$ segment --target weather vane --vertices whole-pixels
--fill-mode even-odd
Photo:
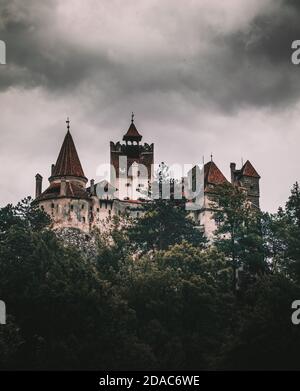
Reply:
[[[134,113],[132,111],[131,119],[131,123],[135,122],[134,121]]]

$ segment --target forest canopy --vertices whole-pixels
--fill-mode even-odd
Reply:
[[[15,206],[8,205],[0,209],[0,299],[6,302],[8,323],[0,326],[0,369],[36,369],[159,370],[212,369],[299,369],[300,328],[291,322],[291,303],[300,297],[300,188],[296,182],[285,206],[273,215],[249,208],[242,193],[231,187],[220,187],[219,201],[223,212],[215,211],[219,223],[215,241],[209,244],[186,215],[183,208],[171,201],[157,200],[145,210],[144,216],[138,220],[122,221],[123,217],[113,217],[105,234],[96,231],[89,239],[75,231],[70,234],[76,238],[76,245],[66,239],[66,234],[54,232],[49,228],[50,220],[42,211],[33,207],[28,197]]]

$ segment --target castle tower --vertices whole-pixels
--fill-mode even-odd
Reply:
[[[110,142],[110,152],[112,172],[111,175],[111,183],[117,190],[117,198],[124,200],[137,200],[140,198],[146,198],[149,186],[152,181],[152,167],[154,160],[154,144],[147,144],[141,145],[142,136],[138,131],[134,122],[134,116],[132,113],[131,123],[127,132],[123,137],[124,143],[116,142],[118,143]]]
[[[217,224],[213,217],[215,210],[217,207],[217,200],[218,190],[217,186],[223,184],[228,183],[226,178],[218,167],[212,159],[204,165],[204,195],[203,206],[199,213],[198,220],[204,231],[206,236],[208,239],[212,238],[214,233],[217,228]]]
[[[201,170],[197,165],[189,172],[190,179],[190,184],[192,191],[196,191],[196,182],[197,180],[200,192],[193,201],[194,205],[190,204],[189,205],[191,211],[190,215],[194,220],[199,228],[209,240],[213,239],[214,234],[217,228],[217,223],[214,218],[214,213],[218,207],[218,186],[229,183],[226,178],[213,160],[211,155],[211,160],[204,165]]]
[[[236,163],[230,163],[231,175],[231,183],[237,185],[242,188],[244,188],[247,194],[248,199],[254,207],[259,208],[260,206],[259,200],[260,196],[260,188],[259,186],[260,176],[252,165],[248,159],[239,171],[236,168]]]
[[[51,169],[51,175],[49,178],[49,186],[43,193],[38,186],[37,196],[34,202],[40,206],[52,219],[54,229],[67,227],[78,228],[84,231],[89,231],[89,218],[90,196],[85,187],[87,182],[87,179],[84,174],[78,155],[70,130],[70,122],[68,118],[67,123],[67,133],[65,137],[56,162]],[[40,180],[39,176],[36,180]]]

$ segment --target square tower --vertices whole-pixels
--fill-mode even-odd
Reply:
[[[111,183],[117,190],[118,195],[117,198],[125,200],[136,200],[147,197],[149,186],[153,179],[153,174],[152,172],[154,160],[154,144],[140,144],[142,137],[138,131],[134,123],[134,115],[132,114],[131,124],[127,132],[123,137],[124,143],[119,142],[115,143],[110,141],[111,176]]]

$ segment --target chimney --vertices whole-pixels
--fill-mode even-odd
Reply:
[[[61,179],[60,192],[60,196],[66,196],[66,185],[67,187],[66,179],[64,178]]]
[[[94,179],[91,179],[90,182],[90,193],[93,197],[95,194],[95,183]]]
[[[53,176],[55,167],[55,164],[52,164],[51,167],[51,176]]]
[[[234,162],[230,163],[231,179],[231,183],[234,184],[235,180],[235,179],[236,163],[232,163]]]
[[[37,173],[35,177],[36,179],[36,187],[35,194],[36,198],[40,196],[42,192],[42,182],[43,178],[38,172],[38,175]]]

